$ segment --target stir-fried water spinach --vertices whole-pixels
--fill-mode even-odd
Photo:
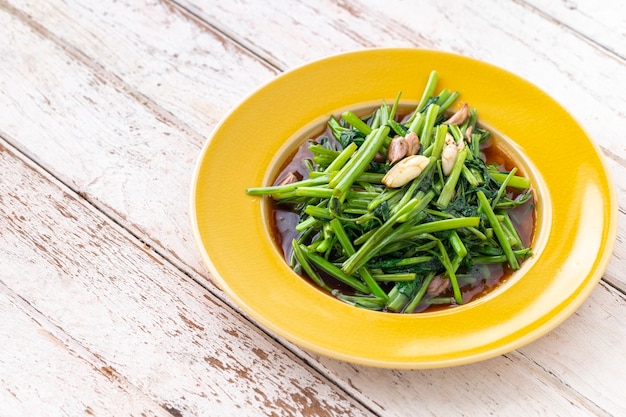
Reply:
[[[419,104],[402,119],[398,114],[400,93],[391,106],[384,102],[370,114],[359,116],[349,111],[328,121],[331,135],[309,142],[312,159],[306,160],[308,176],[301,180],[292,175],[278,185],[246,189],[249,195],[268,195],[278,205],[288,205],[301,216],[296,228],[299,236],[291,242],[293,250],[288,260],[294,270],[306,276],[321,288],[347,303],[367,309],[409,313],[426,309],[431,305],[459,305],[466,302],[462,290],[490,274],[488,265],[501,264],[505,269],[514,270],[531,254],[531,249],[525,246],[510,216],[510,210],[533,200],[529,179],[518,175],[515,168],[507,172],[485,162],[481,149],[491,134],[477,124],[477,111],[465,104],[450,116],[448,111],[460,94],[444,89],[435,95],[438,74],[434,70],[430,75]]]

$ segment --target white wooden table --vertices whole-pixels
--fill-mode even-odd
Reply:
[[[422,416],[626,416],[626,149],[626,9],[623,2],[586,0],[352,1],[312,0],[275,2],[192,0],[158,1],[0,0],[0,416],[262,416]],[[310,60],[345,51],[381,46],[411,46],[459,53],[506,68],[538,85],[570,111],[598,143],[614,176],[620,208],[616,249],[602,281],[579,310],[562,325],[534,343],[494,359],[460,367],[419,371],[397,371],[357,366],[314,355],[267,333],[250,320],[216,287],[201,260],[191,234],[188,200],[191,177],[200,149],[222,116],[246,95],[280,73]]]

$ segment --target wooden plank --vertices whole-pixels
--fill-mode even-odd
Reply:
[[[53,42],[69,56],[89,68],[102,80],[133,96],[168,122],[185,129],[191,140],[200,146],[223,114],[261,83],[267,81],[277,74],[277,70],[257,58],[205,24],[195,21],[191,16],[160,2],[149,2],[137,8],[132,1],[86,3],[72,0],[57,0],[36,5],[18,0],[1,0],[0,8],[20,20],[40,36]],[[16,37],[14,45],[20,41]]]
[[[626,298],[623,293],[603,284],[597,287],[588,301],[584,303],[568,321],[542,339],[516,352],[515,360],[519,359],[518,354],[523,356],[524,360],[537,364],[541,369],[548,370],[560,384],[583,396],[596,407],[600,407],[613,416],[626,415],[626,397],[624,388],[626,381],[626,367],[621,359],[626,351],[626,328],[623,324],[623,318],[626,313]],[[552,349],[554,354],[544,355],[540,353]]]
[[[557,2],[546,0],[525,0],[524,2],[536,8],[540,13],[544,13],[562,25],[595,43],[618,55],[626,60],[626,4],[620,1],[612,0],[600,2],[589,0],[568,0]]]
[[[54,413],[74,415],[70,410],[99,409],[106,398],[120,404],[110,407],[129,415],[151,403],[156,415],[159,407],[175,415],[278,415],[287,416],[372,415],[338,388],[305,365],[206,290],[161,258],[62,185],[28,166],[2,141],[0,145],[1,199],[0,259],[4,259],[0,268],[0,300],[21,298],[22,313],[14,314],[15,307],[2,307],[2,331],[0,335],[0,362],[8,366],[0,371],[1,380],[6,381],[1,395],[20,405],[26,415],[39,415],[35,411],[47,407],[47,398],[62,397],[49,403]],[[102,381],[102,373],[111,380],[96,396],[87,384]],[[57,363],[50,369],[38,367],[69,356],[80,359]],[[23,328],[24,334],[9,331],[23,321],[32,322],[37,321]],[[38,341],[40,337],[49,338],[56,339],[56,352],[47,352],[52,342]],[[23,378],[10,373],[21,364],[25,366]],[[128,404],[126,396],[138,392],[137,404]],[[71,398],[62,398],[67,389],[75,391]],[[73,398],[79,401],[70,407],[65,403]],[[29,345],[25,352],[13,348]]]
[[[0,10],[4,9],[2,29],[4,37],[12,41],[0,45],[4,58],[0,69],[7,86],[0,98],[0,130],[17,146],[110,216],[151,245],[168,254],[171,262],[191,268],[197,273],[208,275],[191,236],[188,209],[189,180],[201,147],[212,129],[224,113],[252,89],[275,75],[276,71],[227,40],[161,3],[148,4],[139,9],[126,2],[98,2],[89,5],[79,2],[45,3],[25,12],[4,1],[0,1]],[[56,34],[32,18],[40,17]]]
[[[87,352],[53,325],[35,309],[0,282],[0,315],[2,322],[0,329],[0,413],[3,417],[35,415],[109,415],[113,416],[138,415],[171,416],[165,408],[149,399],[139,390],[112,372],[105,362]]]

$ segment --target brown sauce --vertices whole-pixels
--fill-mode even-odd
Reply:
[[[498,287],[508,279],[513,271],[504,265],[498,264],[474,265],[472,270],[467,272],[459,281],[468,283],[460,287],[464,305],[481,297]],[[292,255],[291,241],[299,236],[295,229],[300,219],[299,214],[271,201],[270,220],[275,243],[281,250],[285,258],[289,260]],[[508,211],[509,216],[525,247],[530,247],[535,229],[535,204],[534,197],[522,205]],[[308,149],[308,144],[324,136],[332,138],[331,130],[327,129],[305,141],[288,160],[280,170],[274,183],[278,183],[290,172],[295,172],[307,179],[307,171],[303,163],[304,160],[309,159],[312,155]],[[504,148],[497,145],[497,140],[490,139],[487,143],[481,146],[482,159],[488,164],[496,164],[503,171],[509,171],[515,167],[518,167],[518,175],[526,175]],[[428,304],[426,296],[414,312],[430,312],[453,307],[457,304]],[[351,288],[329,276],[321,273],[322,278],[331,287],[349,295],[354,292]],[[438,295],[437,298],[453,297],[452,288]],[[394,283],[378,283],[387,293]],[[514,189],[508,189],[508,198],[514,198],[518,192]],[[318,288],[305,274],[303,278]]]

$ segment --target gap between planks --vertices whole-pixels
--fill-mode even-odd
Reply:
[[[287,69],[281,67],[279,63],[276,62],[251,46],[250,44],[241,39],[224,27],[215,22],[211,22],[209,18],[200,10],[192,4],[175,0],[163,0],[167,3],[171,4],[171,8],[176,10],[184,16],[188,18],[199,26],[207,28],[227,39],[233,44],[245,51],[277,72],[283,72]]]
[[[555,16],[545,11],[539,7],[524,0],[513,0],[513,2],[541,16],[545,19],[550,21],[566,29],[571,33],[577,36],[589,44],[597,48],[606,52],[608,56],[610,56],[626,64],[626,57],[619,54],[619,52],[608,46],[598,42],[586,34],[577,29],[573,26],[567,23]]]
[[[118,388],[124,392],[128,393],[132,398],[141,399],[136,403],[152,404],[153,408],[152,412],[158,409],[158,415],[166,416],[172,413],[162,412],[164,406],[156,402],[105,362],[101,357],[91,352],[51,321],[36,308],[6,285],[0,280],[0,292],[12,302],[16,308],[23,312],[29,319],[34,321],[49,338],[53,339],[55,343],[60,345],[67,349],[68,354],[85,363],[111,381],[115,381]]]

